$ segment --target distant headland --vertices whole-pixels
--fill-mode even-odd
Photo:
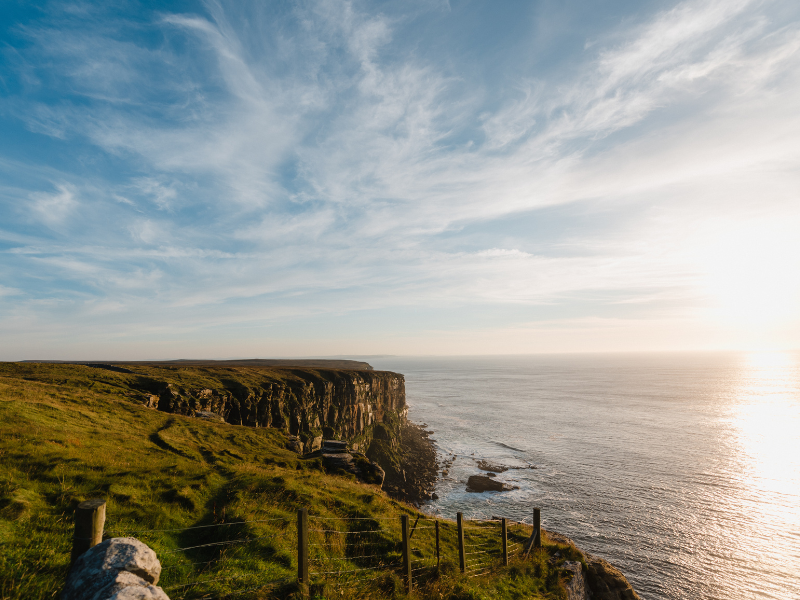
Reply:
[[[183,359],[156,361],[99,361],[33,360],[19,361],[27,363],[80,364],[90,366],[97,366],[101,368],[105,365],[112,366],[116,365],[167,366],[198,366],[221,367],[263,367],[327,369],[358,370],[373,370],[372,366],[366,362],[346,359],[268,359],[256,358],[254,359],[214,360],[200,359]]]

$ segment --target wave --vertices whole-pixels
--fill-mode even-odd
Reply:
[[[491,442],[493,443],[504,448],[509,449],[513,451],[524,453],[526,452],[525,450],[511,446],[502,442],[494,441]]]

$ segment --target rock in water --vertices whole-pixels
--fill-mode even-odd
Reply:
[[[507,471],[508,467],[502,465],[490,463],[484,460],[480,460],[477,464],[478,468],[484,471],[490,471],[496,473],[501,473]]]
[[[70,570],[64,589],[61,595],[61,600],[169,600],[168,596],[157,585],[161,571],[161,566],[154,551],[142,542],[133,538],[112,538],[93,547],[77,558]]]
[[[481,475],[473,475],[468,478],[466,491],[471,492],[498,491],[507,491],[518,488],[510,486],[490,477]]]

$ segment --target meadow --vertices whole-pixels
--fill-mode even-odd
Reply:
[[[285,431],[246,427],[159,412],[142,405],[141,375],[120,373],[77,364],[0,363],[0,598],[38,600],[58,597],[69,567],[73,511],[79,502],[95,497],[107,500],[106,537],[133,535],[157,551],[164,569],[159,583],[172,598],[285,598],[297,596],[296,520],[299,507],[309,509],[312,598],[520,599],[565,597],[563,561],[581,559],[575,549],[545,540],[543,546],[525,558],[516,553],[505,567],[498,558],[499,540],[496,523],[475,523],[470,532],[470,544],[488,551],[475,553],[480,569],[460,574],[454,522],[441,521],[441,562],[433,565],[435,541],[431,519],[413,507],[394,500],[376,486],[364,483],[347,473],[327,473],[320,458],[305,458],[288,449]],[[417,567],[414,590],[408,594],[396,564],[400,557],[399,534],[401,514],[418,526],[411,544]],[[201,388],[207,386],[214,370],[174,369],[161,374]],[[510,543],[520,544],[530,529],[511,527]]]

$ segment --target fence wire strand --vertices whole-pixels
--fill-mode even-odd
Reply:
[[[172,574],[167,579],[179,579],[162,588],[181,598],[226,598],[294,581],[291,576],[258,583],[254,586],[222,592],[210,592],[224,582],[237,582],[246,586],[248,581],[264,575],[256,572],[217,577],[240,561],[252,558],[241,553],[237,547],[227,552],[226,548],[267,540],[283,539],[277,546],[284,548],[296,544],[291,533],[292,518],[278,517],[168,529],[110,530],[121,535],[170,534],[271,523],[276,534],[210,542],[163,551],[166,561],[178,563],[165,565],[162,572]],[[382,577],[386,573],[369,574],[379,571],[397,572],[394,568],[405,564],[397,556],[401,550],[399,517],[328,517],[308,515],[308,522],[318,525],[306,531],[314,542],[306,544],[308,548],[319,548],[308,557],[311,568],[337,567],[330,570],[309,571],[308,575],[334,580],[344,588],[359,586]],[[500,564],[499,557],[503,555],[500,523],[502,519],[464,519],[460,526],[463,537],[464,574],[470,578],[490,574]],[[434,548],[431,530],[437,529],[436,543],[444,543],[452,549],[459,527],[455,522],[412,514],[408,550],[417,557],[410,557],[409,571],[412,576],[438,568],[441,559]],[[506,555],[522,553],[534,530],[533,525],[522,521],[506,520]],[[218,557],[207,561],[185,562],[189,559],[178,553],[220,547]],[[371,554],[362,554],[371,546],[379,546]],[[347,557],[348,552],[359,551],[363,553]],[[348,522],[353,522],[354,531],[348,530]],[[355,525],[365,521],[373,524]],[[413,535],[415,546],[410,545]]]

